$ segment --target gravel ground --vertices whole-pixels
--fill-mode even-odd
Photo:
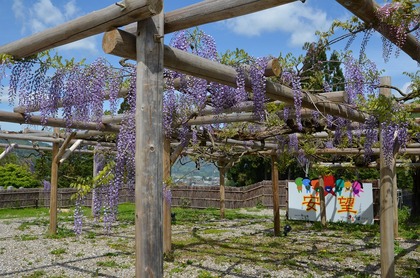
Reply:
[[[209,222],[189,225],[172,225],[174,251],[171,258],[166,259],[164,265],[164,277],[341,277],[380,277],[378,239],[367,238],[363,235],[349,243],[345,237],[336,235],[337,231],[314,232],[309,222],[305,231],[292,232],[286,237],[276,238],[272,236],[272,229],[268,228],[272,224],[270,219],[232,220],[221,221],[213,220]],[[0,277],[134,277],[134,227],[130,225],[118,225],[108,234],[104,234],[102,227],[85,222],[83,234],[79,237],[71,236],[70,230],[72,225],[70,221],[60,223],[59,231],[69,235],[59,238],[46,237],[48,222],[46,218],[0,220]],[[420,256],[419,241],[398,240],[398,247],[405,249],[397,257],[397,273],[407,266],[406,262],[419,262]],[[359,259],[350,258],[342,260],[335,259],[335,254],[340,253],[343,258],[343,252],[361,252]],[[272,215],[270,210],[262,210],[258,214]]]

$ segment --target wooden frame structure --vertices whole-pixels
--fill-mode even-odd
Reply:
[[[162,114],[163,70],[164,65],[171,69],[231,86],[236,86],[236,72],[233,68],[215,63],[207,60],[163,45],[163,34],[190,27],[234,17],[293,2],[296,0],[237,0],[227,1],[223,0],[205,1],[166,14],[162,12],[163,0],[125,0],[120,3],[79,18],[65,24],[0,47],[0,53],[5,53],[18,58],[23,58],[47,49],[72,42],[96,34],[106,32],[104,39],[104,48],[105,52],[137,60],[137,101],[136,119],[137,123],[136,142],[136,277],[163,277],[162,193],[161,188],[164,177],[168,176],[168,169],[161,167],[163,158],[163,137],[161,125]],[[366,115],[342,104],[333,103],[317,96],[305,94],[302,100],[302,107],[345,118],[358,122],[365,122]],[[373,20],[373,13],[376,3],[372,0],[335,0],[366,22]],[[381,260],[383,277],[394,277],[393,241],[388,235],[381,239]],[[293,103],[293,93],[290,88],[271,82],[267,82],[267,97],[288,103]],[[54,160],[52,166],[55,172],[68,143],[78,134],[74,133],[65,139],[60,149],[57,141],[53,141]],[[420,63],[419,43],[410,36],[402,50]],[[21,113],[0,112],[0,120],[18,123],[28,123]],[[393,180],[394,171],[390,169],[383,169],[380,176],[384,186]],[[87,130],[98,130],[97,123],[74,123],[72,127]],[[109,123],[105,123],[99,126],[99,130],[109,132],[118,132],[119,126]],[[57,127],[64,126],[64,121],[52,118],[47,120],[49,126]],[[130,26],[125,31],[114,29],[137,21],[136,27]],[[33,116],[28,122],[34,124],[41,124],[41,117]],[[389,209],[384,209],[383,220],[393,216]],[[54,231],[56,223],[50,223],[50,232]],[[389,38],[389,34],[380,30],[384,36]],[[168,156],[166,152],[164,161],[169,161]],[[51,204],[51,212],[54,212],[54,204]],[[242,114],[247,121],[251,119]],[[247,80],[247,89],[251,81]],[[388,195],[384,200],[390,200]]]

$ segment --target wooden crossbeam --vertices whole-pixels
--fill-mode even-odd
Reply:
[[[179,9],[165,13],[165,19],[164,32],[165,34],[209,23],[223,20],[248,14],[256,12],[297,1],[298,0],[266,0],[262,1],[258,0],[214,0],[210,1],[204,1]],[[126,31],[135,34],[136,32],[136,24],[131,24],[126,27]]]
[[[25,114],[15,113],[14,112],[0,111],[0,121],[4,121],[6,122],[24,124],[39,125],[55,127],[59,127],[66,128],[68,123],[63,119],[51,118],[47,118],[46,121],[47,123],[45,125],[42,117],[37,115],[33,115],[29,117],[25,116]],[[70,128],[76,129],[87,130],[98,130],[102,131],[115,132],[113,133],[119,132],[119,126],[110,124],[99,124],[92,122],[73,122]]]
[[[160,12],[163,7],[163,0],[125,0],[118,5],[115,4],[65,23],[58,26],[54,27],[0,47],[0,54],[6,54],[11,55],[15,58],[24,58],[55,47],[61,46],[78,40],[104,32],[112,28],[123,26],[133,22],[148,18]]]
[[[164,50],[164,66],[169,69],[212,81],[231,86],[236,87],[237,72],[233,67],[227,66],[165,45]],[[307,93],[303,93],[302,98],[302,107],[318,111],[322,113],[338,116],[358,122],[364,123],[368,115],[344,104],[340,104],[331,102],[314,94]],[[105,33],[103,41],[103,49],[106,53],[134,60],[136,58],[135,43],[135,36],[122,30],[115,29]],[[292,89],[286,86],[266,80],[266,96],[273,100],[277,100],[292,104],[294,103],[294,94]],[[251,80],[246,77],[246,89],[251,91]]]
[[[376,10],[381,7],[374,1],[372,0],[335,0],[363,21],[372,27],[386,38],[395,44],[396,44],[397,40],[391,33],[389,29],[381,28],[377,25],[377,21]],[[420,63],[420,43],[414,36],[409,34],[406,39],[406,41],[400,48],[414,60]]]

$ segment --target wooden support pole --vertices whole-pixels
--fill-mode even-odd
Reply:
[[[208,80],[234,87],[236,87],[237,71],[232,67],[225,65],[167,46],[164,46],[164,63],[166,68]],[[367,117],[366,114],[344,104],[339,104],[327,101],[325,98],[320,97],[315,94],[302,93],[302,108],[307,108],[335,116],[339,116],[354,121],[364,123]],[[111,54],[130,59],[135,59],[135,36],[122,30],[115,29],[105,33],[102,46],[105,53]],[[293,104],[294,100],[294,94],[292,89],[286,86],[266,80],[266,97],[275,100],[284,101],[282,102]],[[250,77],[246,77],[245,86],[248,91],[252,89]]]
[[[13,149],[18,145],[15,143],[11,143],[13,144],[8,145],[4,151],[0,154],[0,160],[7,156],[9,153],[13,151]]]
[[[222,123],[243,122],[252,122],[259,121],[261,117],[259,117],[253,113],[234,113],[230,114],[224,114],[214,115],[202,116],[198,116],[189,120],[186,124],[189,126],[194,125],[200,125],[211,124]]]
[[[163,207],[162,203],[163,173],[162,161],[163,155],[163,129],[162,125],[163,83],[163,13],[137,23],[137,53],[136,110],[135,114],[136,126],[135,182],[135,250],[136,254],[135,267],[136,277],[163,277],[163,246],[162,213]]]
[[[224,219],[225,217],[225,170],[226,172],[225,164],[226,164],[222,159],[219,163],[220,168],[219,169],[220,188],[220,219]]]
[[[395,44],[397,40],[394,35],[392,30],[382,27],[377,24],[377,18],[376,11],[380,6],[373,0],[335,0],[342,5],[363,21],[369,25],[372,25],[373,28],[380,33],[386,38]],[[413,59],[419,63],[420,63],[420,45],[417,39],[413,35],[409,34],[408,35],[405,42],[400,48]]]
[[[320,208],[321,224],[324,229],[327,225],[326,216],[326,207],[324,189],[324,184],[323,177],[321,176],[319,176],[319,183],[318,187],[320,200]]]
[[[67,150],[66,151],[63,155],[60,160],[60,163],[62,163],[77,149],[81,144],[83,140],[79,139],[77,141],[76,139],[76,143],[75,141],[72,146]]]
[[[22,58],[39,53],[39,52],[63,45],[101,33],[113,28],[126,25],[130,23],[148,18],[160,12],[163,7],[162,1],[150,0],[125,0],[118,5],[112,5],[98,11],[93,12],[58,26],[54,27],[0,47],[0,54],[8,54],[18,58]]]
[[[66,149],[68,145],[75,135],[75,132],[72,132],[65,140],[60,148],[58,148],[58,143],[53,143],[53,151],[51,171],[51,180],[50,203],[50,227],[49,232],[52,236],[56,234],[57,226],[57,199],[58,177],[58,170],[60,162],[59,161]],[[55,132],[58,133],[58,129],[55,129]]]
[[[272,182],[273,204],[274,227],[274,235],[276,236],[280,236],[281,232],[280,231],[280,210],[279,189],[279,177],[277,159],[277,155],[272,153],[271,158],[271,162]]]
[[[395,161],[394,157],[388,166],[382,149],[384,139],[380,131],[380,209],[379,213],[380,223],[380,246],[381,268],[381,277],[386,278],[391,278],[395,277],[394,239],[394,215],[393,192],[393,188],[395,173]],[[390,77],[382,77],[380,80],[380,84],[390,84]],[[388,88],[381,88],[380,93],[387,96],[390,93]]]
[[[397,174],[396,170],[397,166],[395,159],[395,155],[394,157],[394,160],[392,172],[393,173],[392,182],[393,194],[392,192],[393,200],[393,213],[394,217],[393,222],[394,235],[394,239],[398,238],[399,234],[398,229],[399,231],[399,227],[398,220],[399,222],[398,213],[398,193],[397,178]]]
[[[163,252],[168,254],[171,250],[171,201],[164,197],[163,200]],[[164,137],[163,156],[163,180],[167,187],[167,190],[171,190],[170,186],[171,172],[171,167],[170,150],[171,152],[170,143],[170,139]]]
[[[53,147],[52,154],[53,161],[51,163],[51,177],[50,204],[50,213],[49,234],[51,235],[55,235],[57,230],[57,193],[58,183],[57,185],[58,179],[58,163],[53,159],[57,156],[59,148],[59,143],[53,143]],[[58,133],[58,128],[53,129],[57,135]]]

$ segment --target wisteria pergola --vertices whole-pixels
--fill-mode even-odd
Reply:
[[[174,153],[170,156],[170,142],[163,139],[162,118],[163,67],[208,80],[235,87],[237,75],[236,69],[163,45],[164,34],[204,24],[239,16],[290,3],[296,0],[233,0],[229,1],[221,0],[205,1],[174,11],[163,14],[163,0],[125,0],[116,4],[53,28],[0,47],[0,53],[11,55],[15,58],[23,58],[51,48],[67,44],[100,33],[104,33],[103,46],[104,52],[137,61],[136,140],[136,188],[135,192],[136,208],[136,277],[162,277],[164,241],[168,241],[167,235],[163,238],[164,205],[162,199],[162,183],[169,175],[170,166],[180,152],[189,151],[176,147]],[[381,208],[380,212],[381,226],[381,269],[383,277],[394,277],[393,184],[395,169],[385,164],[381,151]],[[57,167],[69,144],[73,141],[73,150],[80,144],[90,144],[84,138],[106,132],[114,133],[119,131],[118,117],[105,118],[99,126],[95,123],[73,123],[72,128],[89,131],[85,132],[73,132],[66,139],[54,138],[49,140],[44,136],[37,136],[38,140],[52,142],[54,157],[52,169]],[[355,110],[344,103],[332,101],[327,97],[316,94],[305,93],[302,98],[302,108],[309,109],[363,123],[367,117],[365,113]],[[368,24],[374,21],[377,4],[371,0],[335,0]],[[292,104],[294,100],[292,89],[284,85],[267,81],[266,86],[266,95],[270,100]],[[25,117],[26,110],[18,106],[14,112],[0,112],[0,120],[17,123],[42,124],[43,120],[38,116]],[[225,122],[255,120],[255,116],[244,108],[238,111],[224,111],[227,116],[219,121]],[[401,49],[416,61],[420,62],[420,46],[418,41],[410,35]],[[191,120],[190,124],[195,125],[218,121],[214,116],[203,115]],[[66,127],[63,119],[49,118],[46,125],[54,127]],[[57,186],[57,175],[52,175],[51,201]],[[262,151],[273,150],[268,142],[263,146],[253,146]],[[387,30],[380,29],[381,34],[393,41],[392,37]],[[223,143],[244,145],[232,139]],[[56,215],[56,204],[52,202],[51,213]],[[246,80],[246,89],[250,89],[251,80]],[[50,228],[54,230],[57,223],[51,221]],[[384,78],[384,85],[390,85],[388,80]],[[273,174],[273,182],[279,179]],[[115,28],[126,26],[125,30]],[[136,25],[127,25],[137,21]]]

